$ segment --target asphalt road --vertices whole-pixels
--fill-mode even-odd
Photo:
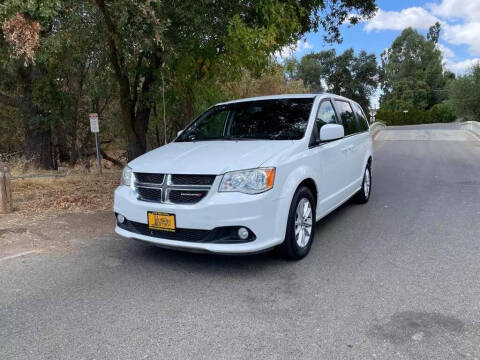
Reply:
[[[346,204],[318,224],[317,236],[310,255],[301,262],[286,262],[270,254],[241,257],[211,256],[170,251],[115,237],[98,238],[73,245],[74,250],[67,253],[51,253],[0,262],[0,359],[372,359],[480,359],[480,142],[461,131],[454,134],[440,133],[456,129],[439,126],[394,128],[380,135],[375,146],[373,195],[368,205]]]

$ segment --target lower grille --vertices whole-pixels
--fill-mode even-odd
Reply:
[[[209,230],[187,229],[183,229],[177,228],[175,232],[156,230],[149,229],[148,224],[139,223],[131,221],[128,221],[128,230],[140,234],[148,236],[152,236],[170,240],[178,240],[192,242],[200,242],[208,236],[210,232]]]
[[[248,238],[244,240],[239,239],[237,235],[238,227],[220,227],[212,230],[188,229],[177,228],[175,232],[149,229],[148,224],[140,223],[125,219],[124,223],[116,223],[121,228],[134,233],[163,239],[189,242],[204,243],[232,244],[245,243],[256,240],[256,236],[251,231]]]

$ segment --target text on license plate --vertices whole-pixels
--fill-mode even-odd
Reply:
[[[176,227],[175,222],[175,215],[166,213],[156,212],[148,212],[148,225],[150,229],[158,230],[171,231],[175,231]]]

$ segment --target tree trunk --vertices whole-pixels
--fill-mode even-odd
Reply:
[[[23,112],[24,122],[25,144],[25,153],[28,159],[32,161],[34,165],[47,170],[58,170],[55,151],[52,140],[52,131],[50,121],[47,115],[42,113],[38,106],[33,102],[33,71],[32,66],[26,67],[20,64],[19,71],[22,80],[23,92],[23,96],[20,108]]]
[[[138,154],[134,157],[144,154],[147,150],[147,144],[146,133],[147,135],[149,121],[151,110],[150,106],[146,106],[138,109],[135,115],[135,120],[134,129],[139,150],[142,152]]]
[[[120,91],[120,103],[122,120],[127,138],[128,145],[127,152],[128,160],[131,160],[145,153],[147,148],[146,139],[146,135],[151,109],[151,101],[148,99],[151,88],[155,81],[157,76],[157,72],[161,67],[163,63],[163,47],[159,46],[151,53],[151,59],[150,57],[144,65],[144,53],[142,52],[138,55],[137,65],[133,72],[126,65],[125,57],[131,54],[117,46],[117,37],[122,35],[118,31],[113,14],[109,13],[105,0],[94,0],[104,17],[108,37],[107,41],[108,45],[110,59],[113,69],[115,77],[118,82]],[[143,82],[140,81],[141,75],[142,73]]]
[[[28,124],[25,130],[25,152],[27,159],[31,160],[35,166],[48,170],[57,170],[58,166],[56,158],[56,154],[54,146],[52,142],[52,132],[50,126],[40,126],[33,124]]]
[[[127,139],[127,157],[129,161],[145,153],[146,149],[146,143],[142,143],[137,136],[136,131],[136,120],[135,113],[133,107],[129,98],[130,93],[129,88],[123,87],[123,89],[121,85],[120,92],[121,96],[120,100],[120,104],[122,119],[122,121]],[[124,94],[128,94],[128,96]]]
[[[54,136],[55,140],[55,152],[58,154],[58,158],[59,162],[63,163],[71,161],[70,160],[70,154],[69,149],[67,144],[67,140],[65,134],[65,129],[64,125],[63,120],[58,122],[57,126],[55,128],[55,132]]]

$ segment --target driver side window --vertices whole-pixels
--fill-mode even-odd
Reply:
[[[191,141],[197,138],[219,138],[223,136],[225,124],[229,114],[229,110],[217,111],[219,112],[212,111],[208,112],[201,118],[197,121],[183,134],[182,133],[182,138],[187,139]]]
[[[316,116],[314,129],[313,134],[313,141],[315,142],[319,141],[320,137],[320,130],[323,125],[328,124],[337,124],[338,120],[333,106],[330,100],[324,100],[320,105]]]
[[[338,121],[332,104],[330,100],[326,100],[321,103],[317,114],[316,121],[318,129],[320,129],[323,125],[332,123],[334,124],[338,123]]]

